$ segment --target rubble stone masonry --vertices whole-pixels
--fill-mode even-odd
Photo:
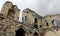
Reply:
[[[60,14],[53,15],[49,15],[42,17],[36,13],[37,12],[30,10],[32,9],[27,8],[23,10],[22,15],[22,22],[17,21],[19,20],[19,7],[18,9],[17,5],[13,5],[13,3],[8,1],[6,2],[5,2],[1,10],[0,17],[0,36],[60,36],[59,32],[60,34],[60,28],[59,30],[60,26]]]

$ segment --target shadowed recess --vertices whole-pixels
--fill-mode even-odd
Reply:
[[[16,36],[25,36],[25,32],[23,28],[21,28],[16,31]]]

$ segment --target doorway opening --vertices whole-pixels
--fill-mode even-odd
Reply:
[[[38,33],[36,32],[35,31],[34,36],[38,36]]]
[[[21,28],[16,31],[16,36],[25,36],[25,32],[23,28]]]

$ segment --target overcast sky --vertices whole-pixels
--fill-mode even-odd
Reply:
[[[51,14],[49,15],[54,14],[60,14],[60,0],[0,0],[0,11],[3,5],[6,1],[10,1],[14,4],[17,5],[20,10],[20,19],[19,19],[21,22],[22,11],[23,9],[28,8],[32,9],[33,10],[37,13],[42,16],[45,16]]]

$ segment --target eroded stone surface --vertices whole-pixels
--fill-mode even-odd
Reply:
[[[54,35],[54,36],[60,36],[59,33],[60,31],[59,31],[60,29],[59,28],[60,28],[60,15],[49,15],[44,17],[42,17],[30,9],[28,8],[23,10],[23,14],[22,14],[22,22],[18,22],[19,19],[19,10],[17,6],[12,4],[12,2],[9,2],[9,1],[5,2],[5,4],[3,6],[0,14],[0,36],[53,36]],[[49,35],[51,33],[51,35]],[[55,34],[57,34],[57,35],[55,35]],[[55,32],[53,33],[53,32]],[[54,34],[54,33],[56,33]],[[22,34],[21,33],[22,33]],[[52,34],[53,34],[53,35]]]

